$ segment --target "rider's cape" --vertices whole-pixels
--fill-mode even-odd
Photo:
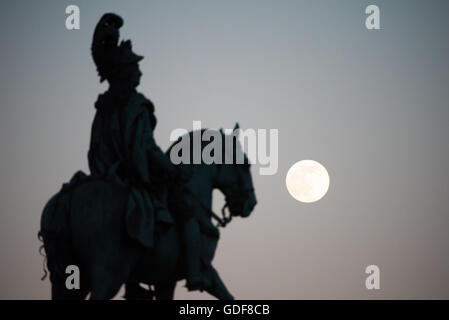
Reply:
[[[128,234],[145,246],[152,247],[154,240],[155,219],[168,223],[174,222],[169,212],[159,200],[150,196],[160,193],[165,178],[164,171],[157,167],[152,167],[155,158],[166,157],[154,141],[153,133],[156,123],[153,104],[142,95],[136,92],[127,97],[122,97],[109,91],[99,96],[95,106],[97,110],[92,128],[90,149],[88,155],[90,171],[93,176],[99,176],[124,186],[130,190],[128,197],[125,214],[126,228]],[[166,163],[162,159],[158,165]],[[168,172],[169,164],[165,164]]]

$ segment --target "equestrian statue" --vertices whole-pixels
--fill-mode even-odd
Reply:
[[[156,143],[153,135],[157,122],[153,103],[136,90],[140,82],[141,73],[138,63],[144,58],[133,52],[130,40],[119,42],[119,30],[123,24],[123,18],[109,12],[100,19],[95,29],[91,49],[101,82],[107,80],[109,89],[99,96],[95,104],[96,112],[92,127],[88,159],[90,175],[79,171],[48,201],[43,210],[39,235],[45,249],[46,265],[50,275],[52,299],[85,299],[90,292],[90,299],[112,299],[125,284],[125,299],[173,299],[176,282],[186,278],[186,289],[205,291],[219,299],[233,299],[212,264],[220,234],[217,226],[224,226],[235,216],[248,217],[257,203],[248,160],[245,154],[243,163],[220,161],[212,164],[187,162],[175,165],[170,159],[170,151],[179,144],[193,139],[178,139],[165,154]],[[243,152],[234,134],[225,134],[221,130],[215,133],[223,140],[231,143],[232,149],[223,148],[222,158]],[[76,265],[80,271],[80,289],[67,289],[65,268]],[[221,218],[212,211],[212,193],[216,188],[226,196]],[[201,142],[201,150],[215,141]],[[139,284],[147,284],[149,289],[144,288]],[[240,130],[236,124],[235,133]]]

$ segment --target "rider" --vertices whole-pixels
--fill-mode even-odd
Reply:
[[[108,13],[101,18],[95,29],[92,45],[92,55],[102,82],[107,79],[110,88],[99,96],[95,106],[97,110],[92,127],[90,149],[88,154],[89,166],[93,176],[105,177],[130,188],[126,210],[126,229],[129,235],[147,247],[154,247],[154,229],[155,221],[173,223],[171,216],[165,205],[164,192],[169,181],[188,182],[192,173],[181,166],[174,166],[170,160],[155,143],[153,133],[156,123],[153,103],[141,94],[136,91],[141,75],[138,63],[143,57],[133,53],[130,40],[123,41],[118,45],[119,29],[123,24],[122,18],[114,14]],[[183,226],[183,236],[187,265],[187,286],[189,290],[202,289],[203,284],[200,269],[199,231],[197,222],[191,213],[185,213],[182,219],[178,219]],[[184,208],[183,212],[189,212]]]

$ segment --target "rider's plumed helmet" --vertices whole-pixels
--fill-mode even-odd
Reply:
[[[138,62],[143,59],[143,57],[132,52],[131,40],[121,41],[120,45],[118,44],[120,35],[119,30],[123,24],[123,19],[118,15],[111,13],[107,13],[102,16],[95,29],[91,49],[93,59],[96,65],[100,80],[102,82],[120,71],[121,67],[131,63]]]

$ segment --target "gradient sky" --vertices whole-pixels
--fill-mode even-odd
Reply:
[[[126,21],[120,35],[132,39],[135,52],[146,56],[141,65],[143,76],[139,90],[154,102],[159,123],[154,133],[163,150],[169,147],[169,133],[176,128],[192,129],[192,120],[201,120],[204,126],[212,128],[232,128],[237,120],[243,128],[279,129],[279,169],[275,176],[259,176],[256,165],[252,169],[258,204],[252,216],[244,220],[237,219],[223,231],[214,264],[230,290],[238,299],[306,299],[449,298],[449,41],[449,1],[316,1],[283,0],[101,1],[12,1],[0,0],[1,73],[0,78],[0,258],[0,299],[46,299],[50,298],[49,281],[41,282],[42,260],[38,253],[37,233],[42,209],[47,200],[79,169],[87,171],[87,152],[96,96],[107,88],[100,84],[89,52],[93,29],[103,12],[116,12]],[[292,164],[303,159],[314,159],[326,166],[331,178],[329,193],[316,204],[302,204],[292,198],[285,188],[285,175]],[[365,27],[365,7],[370,4],[379,5],[381,12],[381,31],[368,31]],[[65,28],[65,6],[76,3],[81,9],[81,30],[69,31]],[[365,290],[365,266],[378,264],[381,274],[381,291]],[[179,283],[176,298],[208,298],[208,294],[188,293]],[[214,208],[218,210],[224,199],[217,193]]]

